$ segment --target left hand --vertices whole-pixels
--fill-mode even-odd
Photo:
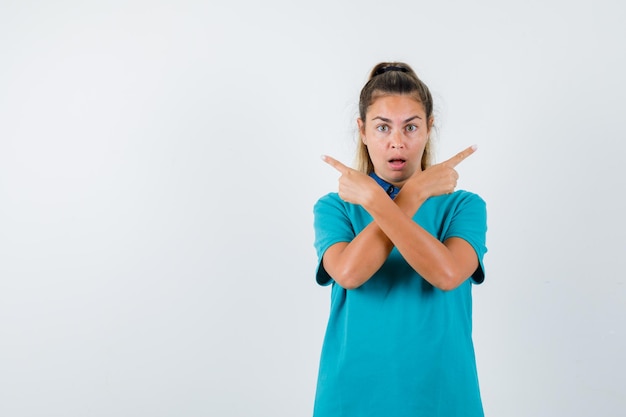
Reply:
[[[339,196],[345,201],[354,204],[365,206],[372,201],[377,190],[377,183],[369,176],[361,172],[347,166],[335,159],[323,154],[322,159],[331,166],[341,173],[338,190]],[[383,189],[378,186],[378,189]]]

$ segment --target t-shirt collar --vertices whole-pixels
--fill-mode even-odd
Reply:
[[[370,175],[387,193],[394,200],[396,196],[400,190],[400,188],[393,185],[382,179],[378,176],[372,171]]]

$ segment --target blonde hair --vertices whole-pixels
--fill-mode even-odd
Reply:
[[[378,98],[385,95],[411,95],[424,107],[429,128],[433,115],[433,99],[428,87],[420,80],[410,66],[401,62],[383,62],[378,64],[372,69],[368,81],[361,90],[359,104],[359,116],[365,124],[367,110],[372,103]],[[369,174],[375,170],[367,148],[362,141],[358,139],[357,146],[355,164],[357,170]],[[429,137],[421,161],[421,167],[423,171],[432,164],[432,154],[431,141]]]

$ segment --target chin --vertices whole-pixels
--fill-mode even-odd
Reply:
[[[393,175],[389,176],[387,181],[391,183],[396,186],[400,186],[404,184],[407,180],[408,178],[410,178],[405,175]]]

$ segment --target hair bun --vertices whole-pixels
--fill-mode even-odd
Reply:
[[[376,76],[384,73],[394,71],[398,71],[406,73],[410,71],[406,68],[395,65],[389,65],[387,66],[383,66],[379,68],[376,69],[372,75],[372,76]]]

